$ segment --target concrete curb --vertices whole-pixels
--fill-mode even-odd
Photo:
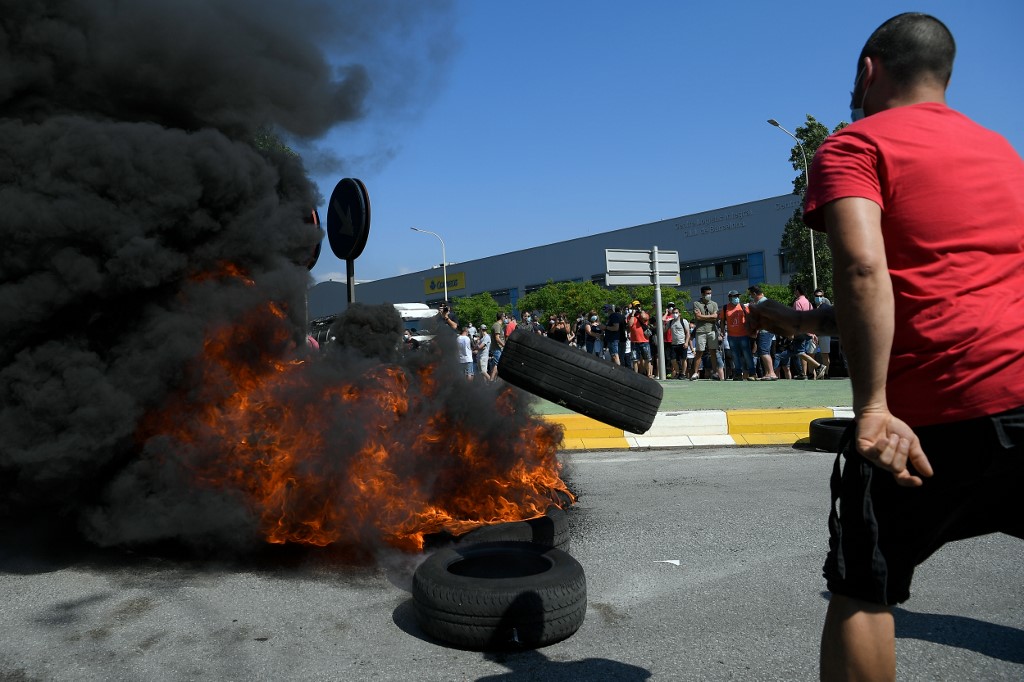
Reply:
[[[778,444],[791,445],[808,437],[809,422],[814,419],[826,417],[853,417],[850,407],[825,407],[809,409],[746,410],[701,410],[658,413],[650,429],[643,435],[631,434],[581,415],[545,415],[541,418],[565,427],[561,450],[633,449],[670,447],[733,446]]]

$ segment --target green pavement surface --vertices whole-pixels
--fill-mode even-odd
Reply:
[[[670,379],[660,382],[664,388],[664,396],[659,412],[674,412],[692,410],[781,409],[835,407],[848,407],[853,403],[849,378],[818,380],[779,380],[774,382],[694,381]],[[574,411],[537,397],[532,405],[534,413],[544,415],[570,414]]]

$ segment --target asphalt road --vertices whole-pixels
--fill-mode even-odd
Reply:
[[[457,650],[428,640],[415,625],[409,587],[419,557],[385,552],[374,565],[346,566],[326,553],[275,553],[243,563],[211,563],[70,548],[60,550],[32,548],[33,536],[9,532],[0,543],[0,680],[809,680],[817,677],[817,643],[826,603],[820,569],[826,545],[827,480],[833,460],[827,455],[779,447],[566,453],[567,478],[580,500],[569,512],[573,555],[584,565],[588,582],[588,612],[581,630],[565,641],[540,650],[497,655]],[[900,680],[1018,680],[1024,677],[1024,597],[1019,540],[993,535],[944,548],[919,570],[912,599],[896,612]]]

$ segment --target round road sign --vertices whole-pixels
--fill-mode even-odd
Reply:
[[[344,178],[336,186],[331,196],[328,209],[327,232],[330,245],[333,252],[341,260],[352,261],[360,255],[366,244],[370,222],[370,206],[368,194],[364,185],[360,180],[352,178]]]

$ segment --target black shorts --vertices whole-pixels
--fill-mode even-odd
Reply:
[[[1024,506],[1019,502],[1024,479],[1024,407],[994,416],[915,429],[935,474],[916,489],[897,485],[891,473],[878,468],[853,452],[852,427],[845,437],[845,451],[837,458],[831,481],[832,501],[829,549],[823,571],[830,592],[878,604],[892,605],[908,600],[914,569],[947,542],[998,532],[1024,539]],[[847,460],[840,473],[842,458]]]

